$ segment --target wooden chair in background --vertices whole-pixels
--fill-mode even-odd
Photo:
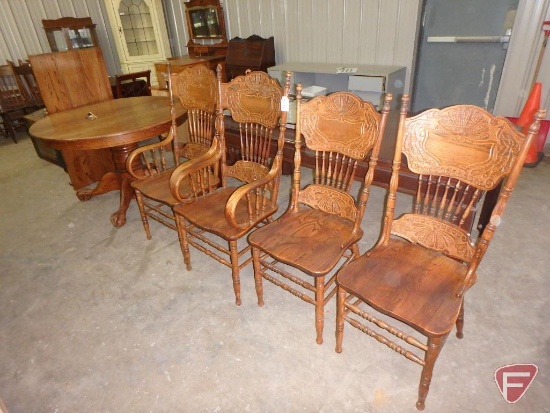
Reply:
[[[432,376],[434,364],[451,330],[456,325],[458,338],[463,338],[464,306],[464,294],[476,281],[478,268],[498,225],[522,167],[528,148],[537,134],[540,120],[545,116],[541,110],[526,139],[506,118],[495,116],[478,107],[466,105],[453,106],[441,110],[433,109],[407,119],[408,97],[404,96],[391,179],[381,236],[376,246],[341,270],[337,275],[338,294],[337,303],[336,352],[342,352],[343,330],[345,321],[422,367],[416,408],[423,411]],[[477,241],[459,225],[468,218],[476,201],[503,180],[503,187],[488,224]],[[410,212],[394,217],[402,154],[406,156],[408,168],[419,175],[417,194]],[[388,332],[403,341],[398,344],[383,334]]]
[[[141,71],[123,74],[115,76],[116,94],[115,98],[122,98],[142,96],[151,96],[151,73],[150,69],[145,71]]]
[[[13,71],[17,78],[20,88],[24,89],[28,96],[30,101],[32,101],[35,107],[38,108],[45,106],[43,100],[40,94],[40,91],[30,63],[31,62],[19,60],[17,65],[10,61],[6,62],[11,66]]]
[[[147,239],[151,239],[148,217],[172,229],[177,230],[172,208],[179,203],[193,198],[193,193],[187,181],[182,181],[178,189],[178,200],[171,194],[169,182],[170,176],[176,167],[183,161],[193,159],[205,154],[211,147],[214,134],[214,118],[217,101],[217,85],[215,73],[203,65],[196,65],[180,72],[169,76],[169,92],[172,107],[174,99],[178,99],[187,110],[188,118],[188,142],[182,142],[178,141],[175,111],[172,111],[173,121],[173,126],[166,138],[161,141],[140,148],[131,153],[127,160],[127,170],[136,180],[131,184],[134,189]],[[216,173],[210,181],[213,186],[217,186],[219,181]],[[173,160],[167,159],[166,147],[171,147]],[[147,168],[146,175],[142,175],[143,165]],[[139,168],[134,170],[134,165],[140,164]]]
[[[11,136],[12,140],[17,144],[16,129],[21,127],[25,127],[23,117],[38,108],[26,89],[21,83],[19,78],[14,72],[12,66],[8,64],[0,66],[0,115],[2,118],[4,128],[7,135]]]
[[[183,256],[187,269],[191,270],[189,244],[231,268],[236,305],[241,305],[239,272],[241,268],[250,262],[252,258],[244,256],[250,249],[244,238],[250,231],[268,221],[277,210],[277,198],[279,189],[287,111],[281,112],[281,101],[284,95],[287,100],[290,84],[290,73],[286,77],[285,90],[281,88],[276,80],[263,72],[252,72],[234,79],[228,83],[222,83],[222,70],[219,64],[217,72],[219,94],[215,127],[217,136],[211,149],[208,153],[182,165],[175,170],[170,180],[172,194],[178,199],[180,182],[188,179],[192,188],[202,196],[196,198],[194,202],[178,204],[174,209]],[[226,164],[224,116],[226,108],[230,111],[233,120],[239,124],[241,143],[240,159],[232,166]],[[216,166],[220,164],[221,186],[212,190],[209,180]],[[278,125],[278,137],[274,146],[273,136]]]
[[[337,92],[327,96],[317,97],[306,103],[302,102],[301,85],[297,85],[297,123],[296,127],[294,169],[290,204],[284,214],[274,222],[250,234],[248,240],[252,248],[258,305],[264,306],[262,277],[315,306],[316,341],[319,345],[323,342],[324,307],[335,293],[335,269],[359,255],[357,243],[362,237],[361,221],[364,214],[390,106],[391,95],[386,96],[382,114],[377,113],[373,105],[348,92]],[[307,150],[314,151],[316,163],[312,182],[302,178],[301,164],[302,134]],[[370,156],[369,166],[357,198],[350,194],[358,162]]]

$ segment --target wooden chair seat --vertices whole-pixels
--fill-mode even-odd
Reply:
[[[174,212],[186,217],[188,222],[206,231],[217,235],[227,240],[237,240],[250,231],[249,228],[242,228],[233,226],[226,218],[225,213],[226,205],[229,199],[238,188],[236,187],[225,187],[199,198],[194,202],[187,204],[181,204],[173,208]],[[248,222],[249,216],[246,203],[240,202],[237,206],[235,215],[238,222]],[[266,214],[249,223],[253,227],[263,220],[265,215],[272,215],[277,211],[277,205],[272,206],[270,204],[265,211]],[[257,200],[253,197],[251,201],[254,204]]]
[[[168,169],[141,181],[134,181],[130,184],[133,188],[143,194],[147,194],[148,198],[165,204],[172,207],[180,203],[172,194],[170,190],[169,182],[173,169]],[[191,200],[194,194],[188,182],[181,182],[179,189],[181,198]],[[210,182],[213,182],[216,186],[219,182],[219,178],[211,175]]]
[[[289,214],[288,219],[278,219],[275,224],[258,229],[249,236],[249,242],[253,247],[263,251],[268,251],[270,256],[285,264],[291,265],[313,276],[317,275],[322,276],[330,272],[342,257],[342,251],[360,239],[363,234],[362,229],[352,236],[354,223],[338,216],[327,214],[319,210],[307,208],[302,208],[295,212]]]
[[[454,326],[459,313],[462,301],[457,294],[462,285],[467,268],[462,264],[444,255],[401,239],[392,238],[387,245],[374,250],[370,255],[361,257],[350,263],[338,277],[339,285],[382,313],[396,318],[422,333],[437,336],[448,334]]]

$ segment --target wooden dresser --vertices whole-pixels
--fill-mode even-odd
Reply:
[[[158,90],[168,90],[166,75],[168,61],[170,64],[172,73],[177,73],[183,70],[184,68],[193,66],[197,64],[203,64],[209,67],[211,70],[216,71],[218,63],[222,64],[222,69],[224,69],[225,63],[225,56],[207,56],[197,57],[184,56],[180,57],[172,58],[167,61],[155,63],[155,69],[158,82]],[[225,70],[222,70],[222,75],[225,75]],[[222,77],[222,82],[226,79]],[[152,93],[156,95],[160,93]]]
[[[275,65],[274,37],[270,37],[266,39],[256,35],[253,35],[245,39],[237,37],[230,40],[227,53],[226,66],[227,79],[228,81],[239,75],[243,75],[247,69],[256,70],[267,72],[267,68]]]

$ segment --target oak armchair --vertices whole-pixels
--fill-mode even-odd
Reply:
[[[287,75],[284,91],[276,81],[263,72],[251,72],[235,78],[230,83],[222,83],[221,69],[218,65],[218,103],[215,127],[217,140],[209,153],[177,168],[170,180],[173,197],[178,197],[178,187],[183,180],[190,180],[190,186],[203,196],[197,196],[194,202],[178,204],[174,209],[183,257],[187,270],[191,270],[190,245],[212,257],[232,270],[233,287],[237,306],[241,304],[239,270],[251,261],[251,257],[246,255],[250,248],[244,238],[251,230],[269,221],[278,208],[277,201],[281,173],[286,117],[286,111],[281,112],[281,101],[288,98],[291,74]],[[241,142],[240,159],[233,165],[226,165],[224,110],[229,110],[232,118],[239,124]],[[210,184],[211,171],[219,166],[221,175],[221,187],[213,188]],[[274,135],[277,125],[279,129],[275,146]]]
[[[149,219],[152,219],[176,231],[175,219],[172,208],[179,203],[193,200],[193,193],[187,180],[181,180],[175,190],[177,196],[173,196],[169,184],[170,176],[180,163],[196,158],[208,152],[212,144],[214,136],[214,115],[217,102],[217,87],[215,73],[203,65],[196,65],[185,69],[178,73],[170,74],[169,68],[169,91],[172,109],[172,128],[166,137],[160,141],[139,148],[132,152],[127,159],[127,170],[136,179],[131,184],[135,191],[136,198],[147,239],[151,239]],[[174,107],[174,99],[178,99],[187,110],[188,122],[188,139],[185,143],[178,139],[178,135]],[[211,172],[209,185],[217,186],[219,181],[216,170]],[[145,173],[142,172],[145,165]]]

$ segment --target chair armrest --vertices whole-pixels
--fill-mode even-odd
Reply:
[[[139,165],[139,172],[143,171],[143,165],[140,163],[142,159],[142,154],[149,152],[152,153],[169,144],[173,141],[174,135],[171,128],[166,138],[158,142],[155,142],[138,148],[131,152],[126,161],[126,168],[129,174],[135,179],[140,180],[144,179],[153,174],[149,165],[145,165],[149,173],[145,174],[141,173],[137,174],[136,165]]]
[[[257,180],[246,184],[240,187],[231,195],[226,204],[225,211],[226,220],[234,227],[242,229],[247,229],[256,223],[272,215],[273,211],[273,204],[277,202],[278,182],[280,175],[281,168],[272,168],[268,174]],[[237,206],[242,202],[247,202],[248,222],[244,223],[238,223],[236,215]],[[270,197],[265,196],[268,192],[272,193]],[[266,212],[266,203],[270,206]]]
[[[201,194],[207,193],[212,187],[204,181],[213,175],[217,175],[219,163],[222,155],[221,142],[215,137],[210,148],[205,154],[181,164],[173,171],[170,177],[170,190],[174,198],[180,202],[185,202],[181,196],[180,191],[180,186],[184,180],[188,180],[190,188],[195,198]]]

